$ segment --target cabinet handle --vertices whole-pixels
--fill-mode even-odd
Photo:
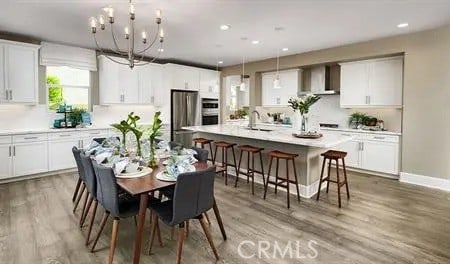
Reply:
[[[371,104],[371,96],[368,96],[368,104]]]
[[[375,136],[372,138],[377,139],[385,139],[385,137]]]
[[[347,136],[352,136],[349,134],[342,134],[340,135]]]
[[[13,148],[13,156],[16,156],[16,149],[14,145]]]
[[[68,134],[62,134],[64,135],[59,135],[59,137],[69,137],[72,135]]]
[[[38,139],[38,137],[24,137],[25,140]]]
[[[364,142],[361,142],[361,151],[364,151]]]
[[[12,154],[12,150],[10,145],[9,147],[9,156],[10,158]]]
[[[366,104],[369,104],[369,99],[368,98],[370,97],[366,96],[365,100],[366,98],[365,102],[366,100]]]

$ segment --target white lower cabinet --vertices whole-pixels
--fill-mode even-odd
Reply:
[[[399,172],[399,161],[400,149],[399,136],[385,135],[365,133],[349,133],[337,131],[330,132],[344,136],[352,136],[352,140],[341,144],[334,149],[347,152],[345,160],[347,166],[364,170],[397,175]]]
[[[47,141],[40,141],[36,142],[32,142],[16,143],[13,146],[13,169],[15,177],[46,172],[48,171],[48,150]]]
[[[0,180],[3,179],[8,178],[12,176],[12,147],[10,143],[8,144],[0,144],[0,160],[2,164],[1,163],[0,170]]]

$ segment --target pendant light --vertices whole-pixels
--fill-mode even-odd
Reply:
[[[245,78],[244,80],[245,72],[245,64],[244,57],[243,55],[242,64],[242,74],[241,78],[240,91],[246,91]]]
[[[275,78],[273,84],[273,88],[276,89],[281,89],[281,87],[279,77],[279,49],[277,49],[277,70]]]

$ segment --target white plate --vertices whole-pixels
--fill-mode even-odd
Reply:
[[[126,172],[124,173],[119,174],[115,177],[122,178],[134,178],[141,177],[147,175],[152,172],[152,169],[147,167],[143,167],[142,171],[138,171],[129,173]]]
[[[164,171],[160,171],[156,176],[157,179],[162,181],[175,182],[176,180],[176,178],[166,173],[168,172]]]

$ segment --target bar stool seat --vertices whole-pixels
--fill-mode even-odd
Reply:
[[[209,144],[213,142],[214,141],[209,139],[203,138],[194,138],[193,141],[194,143],[205,144]]]
[[[344,186],[346,187],[347,198],[350,199],[349,187],[348,186],[347,176],[345,162],[345,158],[348,154],[346,152],[333,150],[329,150],[321,154],[322,157],[324,157],[323,160],[320,178],[319,184],[319,188],[317,193],[316,200],[319,200],[321,188],[323,182],[327,182],[327,186],[326,190],[327,194],[329,190],[329,183],[331,182],[337,184],[338,198],[339,209],[341,206],[341,193],[340,189]],[[331,163],[333,159],[336,164],[336,174],[337,180],[331,180]],[[343,161],[342,162],[344,177],[343,181],[340,180],[339,169],[339,160]],[[324,179],[323,177],[324,171],[326,164],[327,159],[328,161],[328,174]]]
[[[265,185],[264,167],[263,165],[262,156],[262,152],[263,148],[261,148],[249,145],[242,145],[237,147],[240,151],[240,154],[238,168],[236,175],[235,183],[235,187],[237,187],[238,180],[239,178],[239,174],[243,174],[247,176],[247,183],[249,183],[249,178],[253,179],[252,180],[252,193],[254,196],[254,176],[255,172],[261,174],[263,178],[263,185]],[[246,173],[241,171],[241,166],[242,158],[245,153],[247,153],[247,169]],[[255,170],[255,154],[259,154],[260,162],[260,170]],[[250,160],[252,161],[250,167]]]
[[[228,183],[228,167],[233,167],[238,175],[238,171],[234,147],[237,144],[223,141],[215,141],[214,144],[215,145],[215,149],[212,163],[215,164],[217,157],[217,153],[218,149],[221,149],[222,157],[222,164],[216,168],[216,173],[222,173],[225,179],[225,185],[229,184]],[[228,151],[231,150],[233,157],[233,164],[228,163]]]
[[[270,160],[267,178],[265,186],[264,195],[265,200],[266,196],[269,183],[275,185],[275,195],[277,192],[277,188],[280,187],[286,188],[287,192],[287,208],[290,208],[290,184],[294,184],[296,188],[298,201],[300,201],[300,195],[297,175],[295,163],[295,158],[298,157],[298,154],[289,153],[275,150],[268,153]],[[279,160],[285,160],[286,164],[286,178],[279,177]],[[270,180],[270,176],[273,160],[276,159],[276,172],[274,181]],[[294,174],[294,179],[290,178],[289,171],[289,161],[293,162],[292,163]]]

